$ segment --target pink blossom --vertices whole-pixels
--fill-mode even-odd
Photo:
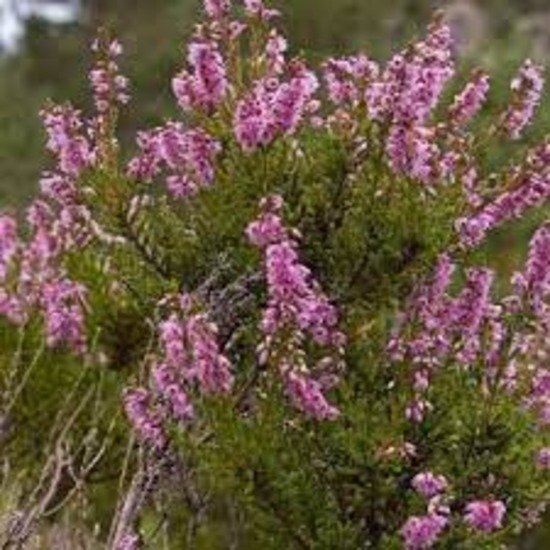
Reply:
[[[47,342],[49,346],[66,345],[80,352],[86,351],[86,334],[84,308],[85,287],[67,279],[56,279],[45,284],[41,292],[41,299],[44,312]]]
[[[275,76],[283,73],[286,65],[285,54],[287,50],[288,46],[286,39],[282,36],[273,28],[270,32],[265,49],[265,56],[267,64],[267,71],[269,75]]]
[[[513,97],[511,104],[504,116],[503,125],[506,132],[514,139],[518,139],[521,135],[526,127],[532,120],[534,112],[540,101],[544,84],[543,68],[534,64],[530,59],[526,60],[517,77],[512,81],[511,86]]]
[[[101,55],[92,69],[89,74],[89,80],[93,93],[95,106],[99,116],[102,116],[117,104],[126,104],[130,99],[128,92],[129,82],[127,78],[120,74],[118,65],[116,60],[122,53],[122,45],[116,40],[106,42],[102,37],[93,44],[93,49]]]
[[[413,479],[411,484],[416,491],[421,495],[427,498],[431,498],[447,490],[448,486],[448,483],[445,477],[441,475],[436,475],[428,471],[417,474]]]
[[[464,126],[470,122],[480,110],[486,99],[489,89],[489,77],[481,71],[476,71],[465,87],[454,99],[449,111],[449,116],[452,124],[459,126]]]
[[[424,399],[417,398],[407,406],[405,413],[407,419],[413,423],[420,424],[424,419],[427,413],[433,408],[432,404],[428,401]]]
[[[432,183],[438,175],[436,168],[440,153],[438,146],[435,142],[433,130],[427,127],[402,125],[396,124],[389,130],[386,146],[386,151],[390,167],[396,172],[419,180],[424,183]]]
[[[279,11],[274,9],[266,8],[264,4],[263,0],[244,0],[244,4],[248,15],[253,17],[257,17],[265,21],[269,21],[271,19],[280,15]]]
[[[48,137],[47,148],[57,156],[60,170],[64,173],[72,175],[77,175],[85,168],[93,164],[92,148],[88,140],[82,133],[83,124],[80,117],[80,112],[67,105],[59,106],[51,105],[40,112]]]
[[[158,393],[167,409],[167,415],[179,422],[184,424],[193,419],[194,415],[194,409],[185,388],[185,371],[181,370],[181,365],[176,365],[166,362],[157,364],[152,368],[152,375],[155,389]]]
[[[137,434],[146,442],[156,448],[161,449],[166,445],[166,436],[163,429],[161,416],[154,408],[151,401],[151,397],[147,389],[141,388],[131,389],[126,391],[123,397],[125,412],[133,427]]]
[[[139,550],[141,545],[140,541],[140,537],[136,534],[130,533],[123,536],[117,543],[116,550]]]
[[[228,90],[228,86],[225,62],[215,42],[211,41],[196,41],[189,44],[188,56],[189,70],[184,70],[173,79],[172,88],[180,106],[186,113],[195,109],[211,113],[223,100]]]
[[[546,447],[538,451],[536,461],[539,468],[545,470],[550,470],[550,448]]]
[[[221,353],[217,341],[217,328],[215,324],[209,321],[205,315],[199,313],[189,317],[187,325],[187,333],[194,363],[193,371],[197,381],[203,392],[208,393],[229,393],[233,385],[233,377],[231,371],[231,365],[227,357]]]
[[[226,15],[229,11],[231,7],[231,0],[204,0],[203,2],[205,11],[210,18],[218,19]]]
[[[247,152],[251,152],[262,146],[269,145],[278,135],[291,135],[295,133],[300,125],[309,114],[314,94],[318,87],[318,82],[314,74],[298,64],[291,79],[287,81],[282,81],[278,78],[273,77],[257,81],[252,88],[238,103],[234,113],[233,126],[235,135],[242,148]]]
[[[289,342],[280,342],[281,346],[286,347],[286,352],[277,356],[277,364],[287,391],[295,406],[314,418],[325,419],[336,417],[337,409],[328,404],[323,393],[325,386],[320,377],[314,378],[309,370],[298,357],[302,357],[301,342],[306,334],[320,347],[332,346],[338,348],[343,345],[345,338],[337,328],[338,321],[336,311],[311,275],[311,271],[299,261],[296,241],[289,230],[284,226],[280,214],[283,204],[280,196],[264,198],[261,203],[262,212],[259,217],[249,224],[246,232],[250,241],[264,251],[268,291],[268,303],[262,315],[261,327],[265,337],[261,353],[269,356],[276,340],[290,338]]]
[[[17,230],[17,223],[14,217],[6,215],[0,215],[0,284],[5,280],[12,261],[16,255],[20,245]]]
[[[363,54],[341,58],[331,58],[323,65],[323,75],[329,94],[331,101],[337,105],[348,103],[354,105],[363,99],[364,94],[370,81],[374,79],[378,76],[379,69],[377,64],[364,55]]]
[[[435,546],[442,534],[448,523],[448,519],[442,515],[434,514],[429,514],[425,516],[414,516],[409,518],[401,529],[400,533],[404,540],[406,550],[424,550],[429,549]]]
[[[398,54],[391,59],[379,78],[370,85],[365,95],[371,116],[377,120],[391,120],[398,125],[410,123],[424,125],[440,97],[445,85],[454,73],[451,48],[452,44],[451,33],[448,26],[440,22],[432,24],[425,39],[414,44],[405,52]]]
[[[464,519],[467,524],[472,528],[478,531],[489,533],[502,528],[504,519],[506,512],[506,505],[501,501],[488,500],[484,501],[477,501],[469,503],[466,507]]]
[[[320,382],[311,378],[310,376],[302,375],[289,370],[285,380],[285,387],[293,404],[307,415],[317,420],[330,420],[338,417],[340,413],[337,408],[329,404],[324,394],[324,388]]]
[[[215,161],[220,151],[220,144],[201,129],[186,130],[181,123],[169,121],[165,126],[148,132],[142,132],[138,134],[138,145],[141,150],[140,154],[130,161],[127,169],[130,176],[150,181],[162,172],[166,172],[165,183],[168,190],[174,198],[187,197],[196,193],[201,188],[211,184],[215,175]]]

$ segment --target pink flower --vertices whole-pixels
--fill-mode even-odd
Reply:
[[[404,540],[406,550],[424,550],[432,548],[437,543],[448,523],[448,519],[442,515],[434,514],[429,514],[421,517],[414,516],[409,518],[401,529],[400,533]]]
[[[386,145],[386,151],[390,167],[396,172],[417,179],[426,184],[431,183],[435,180],[438,174],[436,167],[440,154],[439,149],[434,140],[434,132],[430,128],[419,126],[412,126],[396,124],[390,129]]]
[[[331,420],[338,417],[340,413],[337,408],[329,404],[323,393],[324,389],[321,383],[313,379],[309,376],[303,375],[290,371],[286,377],[285,388],[293,404],[307,415],[316,420]]]
[[[537,464],[540,469],[546,470],[550,470],[550,448],[543,448],[538,452],[537,457]]]
[[[391,59],[379,78],[370,85],[365,94],[371,117],[377,120],[391,120],[398,125],[414,123],[423,127],[440,97],[445,85],[454,73],[451,48],[452,44],[451,32],[448,26],[440,22],[436,22],[431,26],[425,39],[413,45],[408,51],[398,54]]]
[[[181,123],[169,121],[165,126],[148,132],[139,132],[138,137],[138,145],[141,150],[140,154],[130,161],[128,168],[129,176],[150,181],[164,170],[166,171],[165,184],[170,194],[175,198],[187,197],[196,193],[200,188],[210,185],[214,179],[215,173],[215,162],[221,148],[219,143],[201,129],[186,130]]]
[[[550,148],[547,143],[530,152],[524,165],[517,168],[523,174],[519,184],[504,192],[491,202],[485,205],[472,216],[458,219],[455,225],[463,246],[471,248],[479,245],[486,237],[490,231],[500,226],[507,221],[520,218],[527,210],[541,204],[550,197],[550,175],[545,169],[549,159]]]
[[[314,74],[298,64],[290,81],[283,81],[275,77],[263,79],[256,82],[253,87],[238,103],[234,113],[233,126],[235,137],[245,152],[252,152],[262,146],[268,145],[277,137],[281,135],[293,135],[310,112],[313,101],[313,97],[318,87],[318,81]]]
[[[512,81],[511,86],[513,97],[511,104],[504,116],[503,123],[504,128],[509,135],[514,139],[519,139],[523,131],[532,120],[534,112],[540,101],[544,85],[543,68],[534,64],[530,59],[526,60],[517,77]]]
[[[140,538],[138,535],[133,533],[130,533],[123,536],[117,543],[116,550],[137,550],[141,547]]]
[[[60,345],[66,345],[81,353],[86,350],[86,338],[85,317],[83,307],[85,290],[83,286],[65,278],[52,280],[43,286],[41,294],[42,307],[44,311],[46,335],[48,345],[52,347]]]
[[[264,251],[268,291],[268,303],[262,314],[261,328],[265,338],[261,347],[263,363],[268,359],[276,341],[286,351],[277,355],[277,364],[287,392],[295,406],[310,416],[320,420],[334,418],[338,413],[337,409],[328,404],[323,392],[326,388],[320,377],[315,378],[304,363],[301,343],[307,334],[320,347],[332,346],[340,349],[346,339],[337,329],[338,321],[336,311],[311,275],[310,270],[299,261],[297,249],[298,244],[292,236],[292,232],[285,227],[281,218],[282,198],[278,196],[263,198],[261,204],[262,212],[258,218],[249,224],[246,233],[251,243]],[[332,364],[332,358],[328,358],[327,364]]]
[[[204,314],[199,313],[189,317],[186,329],[193,360],[193,371],[199,385],[203,392],[216,394],[229,393],[233,385],[233,377],[231,371],[231,365],[227,357],[221,353],[217,341],[217,326],[210,322]]]
[[[189,44],[188,56],[189,70],[184,70],[173,79],[172,84],[173,90],[180,106],[186,112],[196,109],[208,112],[213,111],[223,100],[228,90],[228,85],[225,62],[215,42],[211,41],[196,41]]]
[[[156,448],[161,449],[166,445],[166,437],[162,425],[162,418],[154,408],[151,399],[150,393],[145,388],[127,389],[123,397],[124,406],[126,414],[137,434],[146,442]]]
[[[116,58],[122,54],[122,46],[117,40],[106,42],[102,38],[98,38],[92,47],[93,50],[105,56],[98,59],[95,65],[89,74],[89,79],[94,97],[94,101],[97,112],[100,117],[109,111],[116,103],[125,104],[131,99],[128,93],[129,83],[128,79],[120,74]]]
[[[337,105],[341,105],[347,103],[354,105],[363,100],[364,93],[370,81],[378,76],[379,69],[377,64],[364,55],[358,55],[341,58],[330,58],[324,65],[323,75],[329,94],[331,101]]]
[[[82,135],[83,124],[80,117],[80,112],[67,105],[59,106],[51,105],[40,112],[48,137],[47,148],[58,157],[59,169],[63,172],[70,175],[77,175],[85,168],[91,165],[94,159],[91,146],[87,138]]]
[[[504,519],[506,512],[506,505],[501,501],[477,501],[469,503],[466,507],[464,521],[472,528],[478,531],[489,533],[502,528]]]
[[[430,402],[424,399],[417,398],[408,405],[405,412],[406,418],[410,421],[417,424],[422,423],[427,413],[432,410],[433,406]]]
[[[476,71],[465,87],[454,99],[449,111],[449,115],[452,124],[459,126],[464,126],[470,122],[480,110],[486,99],[489,89],[489,77],[481,71]]]
[[[218,19],[226,15],[229,11],[231,7],[231,0],[204,0],[203,2],[205,11],[210,18]]]
[[[429,471],[417,474],[413,479],[411,484],[416,491],[421,495],[429,499],[445,491],[448,487],[448,483],[444,476],[440,475],[436,475]]]

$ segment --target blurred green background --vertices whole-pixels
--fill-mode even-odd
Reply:
[[[22,32],[17,43],[11,42],[11,50],[0,56],[0,209],[17,208],[27,203],[35,192],[40,172],[48,162],[43,150],[44,139],[37,113],[48,98],[58,101],[69,99],[84,109],[88,104],[86,74],[89,61],[87,46],[99,24],[111,27],[124,43],[127,53],[122,70],[132,79],[132,108],[122,116],[122,139],[129,140],[136,128],[151,126],[177,113],[170,92],[170,78],[182,64],[184,43],[199,15],[200,5],[196,0],[80,0],[77,20],[56,24],[21,10],[21,5],[28,5],[28,0],[0,0],[0,29],[10,21]],[[489,117],[506,101],[509,82],[524,57],[529,56],[546,65],[550,65],[550,0],[332,0],[277,0],[285,16],[282,23],[291,40],[292,48],[315,61],[328,53],[337,54],[362,50],[381,60],[422,31],[434,10],[443,8],[454,31],[461,68],[465,75],[473,65],[481,65],[491,72],[493,83],[492,97],[484,116]],[[506,274],[513,270],[524,253],[526,243],[534,227],[546,213],[540,212],[520,224],[506,228],[494,236],[489,246],[490,256]],[[525,142],[541,137],[550,125],[550,95],[546,95],[536,121]],[[540,535],[525,541],[522,550],[549,550],[550,542],[543,529]],[[493,152],[496,161],[506,155],[507,150]]]

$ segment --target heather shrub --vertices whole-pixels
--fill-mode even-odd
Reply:
[[[130,150],[117,140],[117,119],[130,100],[130,85],[118,66],[123,47],[102,31],[92,47],[96,61],[89,75],[95,111],[87,116],[69,104],[48,104],[41,113],[54,163],[41,177],[39,194],[21,221],[7,213],[0,218],[0,312],[2,316],[2,431],[7,480],[19,489],[3,523],[3,548],[22,548],[44,523],[59,521],[76,508],[96,543],[117,550],[140,548],[249,548],[350,549],[503,548],[538,522],[545,507],[550,461],[547,345],[550,231],[544,222],[532,237],[528,256],[505,285],[492,268],[484,245],[490,234],[543,205],[550,192],[549,143],[518,147],[542,96],[543,70],[528,59],[518,70],[505,105],[490,124],[474,124],[491,94],[489,75],[477,70],[464,82],[456,83],[449,28],[436,16],[424,36],[382,65],[363,54],[323,60],[316,68],[287,53],[287,42],[278,29],[279,14],[259,1],[205,0],[205,17],[188,45],[182,69],[171,81],[180,116],[139,132]],[[511,152],[498,163],[490,151],[503,148]]]

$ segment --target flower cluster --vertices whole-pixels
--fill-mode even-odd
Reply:
[[[495,345],[500,341],[503,327],[498,325],[499,308],[490,301],[490,292],[494,275],[492,271],[482,268],[472,268],[466,271],[466,281],[462,290],[457,296],[452,296],[449,292],[452,277],[455,267],[448,255],[442,255],[439,260],[432,279],[418,288],[406,316],[402,321],[405,326],[416,325],[415,334],[405,338],[395,337],[389,345],[395,360],[411,359],[416,366],[433,368],[440,366],[449,361],[453,361],[466,368],[481,359],[490,365],[493,360],[493,346],[487,347],[480,337],[488,328]]]
[[[55,211],[43,200],[38,199],[29,207],[27,220],[31,237],[25,242],[19,237],[15,220],[8,216],[1,216],[0,221],[0,315],[4,316],[10,321],[19,325],[25,324],[35,311],[39,311],[44,320],[47,344],[53,347],[66,346],[78,352],[84,352],[86,348],[86,334],[84,309],[86,292],[84,286],[70,279],[62,265],[62,254],[79,242],[77,220],[82,214],[77,207],[62,209],[58,218]]]
[[[409,518],[401,530],[401,534],[404,540],[406,550],[424,550],[434,547],[447,526],[449,520],[445,517],[436,513],[432,513],[425,516],[414,516]]]
[[[268,145],[279,135],[292,135],[304,119],[315,111],[314,94],[318,87],[317,77],[301,63],[297,62],[292,67],[291,78],[286,82],[274,77],[259,80],[247,94],[239,101],[235,110],[233,123],[235,136],[242,147],[246,152],[251,152],[260,147]]]
[[[225,62],[216,43],[212,40],[205,40],[192,42],[189,47],[188,60],[190,71],[184,70],[174,77],[172,84],[174,93],[181,108],[185,111],[197,110],[209,113],[222,102],[228,91],[228,85]]]
[[[548,168],[548,160],[550,156],[550,144],[546,143],[530,151],[525,162],[520,166],[514,168],[507,176],[508,189],[491,201],[484,205],[471,216],[458,219],[456,225],[461,242],[466,247],[475,247],[482,242],[490,231],[500,226],[511,219],[518,219],[529,209],[541,204],[550,197],[550,172]]]
[[[125,76],[121,75],[117,63],[117,59],[122,54],[123,50],[121,44],[116,40],[110,41],[101,36],[96,39],[92,45],[92,51],[100,56],[98,62],[90,72],[89,77],[90,83],[93,93],[95,106],[98,114],[103,115],[116,104],[125,104],[129,102],[130,98],[128,94],[129,81]]]
[[[337,327],[337,312],[311,275],[310,270],[301,263],[298,256],[296,235],[285,227],[281,218],[283,199],[277,195],[263,199],[261,204],[262,212],[258,218],[247,227],[247,235],[250,242],[264,251],[266,273],[268,289],[268,304],[263,313],[261,328],[265,336],[261,354],[273,357],[284,381],[286,390],[294,404],[310,416],[317,419],[327,419],[336,417],[339,411],[327,402],[323,394],[327,381],[320,378],[315,379],[305,363],[304,340],[307,335],[320,347],[342,348],[345,338]]]
[[[94,161],[93,149],[89,139],[83,132],[84,126],[81,117],[81,113],[68,105],[50,105],[40,113],[48,136],[47,147],[58,159],[58,167],[61,173],[71,176],[76,176],[84,169],[92,165]]]
[[[207,15],[212,18],[217,19],[221,18],[228,13],[231,7],[231,0],[204,0],[204,8]]]
[[[171,195],[176,198],[187,197],[196,193],[201,187],[209,185],[214,177],[215,161],[220,149],[219,143],[201,129],[186,130],[181,123],[169,122],[163,127],[140,133],[138,139],[140,154],[131,160],[128,167],[129,176],[148,182],[166,169],[165,184]]]
[[[506,132],[514,139],[520,138],[527,125],[531,122],[534,112],[540,101],[544,84],[543,72],[542,68],[534,64],[531,60],[527,60],[516,78],[512,81],[511,88],[514,96],[511,104],[504,116],[503,121],[503,126]]]
[[[161,448],[166,444],[167,440],[164,424],[171,420],[184,425],[193,419],[194,413],[190,392],[195,388],[202,394],[226,394],[231,391],[233,384],[230,361],[221,353],[217,340],[217,326],[210,321],[205,313],[198,311],[191,296],[184,295],[166,298],[163,302],[175,310],[158,326],[159,352],[152,360],[151,378],[148,389],[140,388],[127,391],[124,401],[127,415],[141,438],[156,448]]]
[[[452,124],[459,126],[465,126],[475,117],[482,107],[487,97],[489,90],[489,76],[482,71],[475,71],[470,80],[459,94],[456,95],[450,108],[448,114]]]
[[[500,501],[476,501],[470,503],[466,506],[465,521],[470,527],[478,531],[489,533],[498,529],[502,528],[504,519],[506,512],[506,507],[504,503]]]
[[[121,47],[116,41],[101,45],[99,41],[93,45],[94,52],[101,58],[91,71],[90,79],[97,109],[96,116],[88,120],[83,119],[81,112],[68,105],[49,105],[40,112],[47,135],[46,147],[56,158],[55,170],[43,173],[40,183],[40,195],[30,206],[27,213],[28,239],[24,241],[18,237],[15,220],[4,216],[0,225],[1,238],[0,273],[0,313],[16,324],[25,324],[36,309],[43,317],[47,344],[51,346],[63,345],[81,353],[86,350],[85,303],[86,290],[84,285],[70,279],[64,265],[66,254],[91,242],[103,229],[94,221],[88,207],[82,199],[78,181],[85,171],[93,169],[103,160],[99,153],[107,136],[102,133],[104,118],[112,105],[117,102],[125,103],[128,99],[125,93],[128,81],[119,74],[115,59],[121,54]]]
[[[413,488],[421,495],[426,498],[431,498],[445,491],[448,487],[448,483],[444,476],[434,474],[428,471],[429,472],[423,472],[418,474],[413,478],[412,483]]]
[[[379,71],[379,67],[377,63],[369,59],[366,55],[361,54],[354,56],[350,56],[342,58],[331,58],[324,64],[323,71],[323,76],[327,87],[330,100],[337,105],[349,104],[354,105],[362,104],[369,83],[378,77]]]

